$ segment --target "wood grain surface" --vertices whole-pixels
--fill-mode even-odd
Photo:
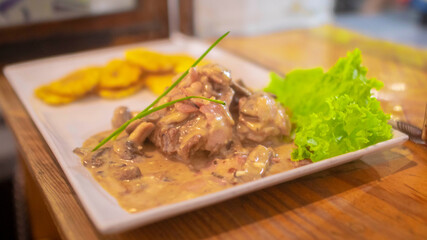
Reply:
[[[407,142],[402,146],[368,156],[356,161],[211,206],[117,235],[102,235],[98,233],[88,218],[50,150],[5,78],[0,76],[0,103],[8,125],[12,128],[28,169],[40,190],[62,238],[67,239],[196,239],[204,238],[215,239],[421,239],[427,239],[427,147]],[[221,47],[283,74],[293,69],[322,66],[327,69],[349,50],[359,47],[363,55],[363,64],[369,68],[368,76],[380,79],[386,86],[377,94],[385,110],[396,117],[421,127],[427,100],[427,51],[375,40],[330,26],[309,30],[298,30],[254,37],[231,37],[221,42]]]

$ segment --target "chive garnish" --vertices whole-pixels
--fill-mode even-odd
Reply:
[[[198,98],[225,105],[223,101],[216,100],[198,96],[191,96],[175,100],[154,108],[150,109],[157,103],[168,93],[177,85],[181,82],[184,77],[188,74],[190,69],[196,66],[219,42],[229,34],[229,31],[228,31],[214,42],[191,66],[191,67],[184,72],[177,80],[146,108],[134,117],[126,122],[111,134],[107,137],[102,140],[92,151],[96,151],[98,149],[111,139],[117,136],[131,123],[136,120],[146,116],[152,113],[172,105],[178,102],[186,100],[193,98]]]
[[[178,102],[186,100],[193,98],[197,98],[225,105],[225,102],[218,100],[216,100],[199,96],[189,96],[187,97],[182,98],[172,101],[171,101],[157,107],[153,108],[149,110],[143,111],[138,114],[134,117],[126,122],[115,131],[107,137],[102,140],[92,151],[96,151],[98,149],[112,138],[118,135],[132,122],[136,120],[144,117],[152,113],[170,106]]]

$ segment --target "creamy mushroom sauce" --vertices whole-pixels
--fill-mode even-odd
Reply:
[[[290,160],[290,154],[294,145],[290,143],[286,143],[273,148],[276,155],[267,169],[250,178],[240,178],[238,173],[243,168],[244,160],[239,160],[239,156],[228,159],[212,159],[206,161],[207,156],[194,157],[191,165],[169,159],[164,155],[151,143],[145,142],[143,146],[144,152],[131,160],[124,160],[112,151],[112,142],[109,142],[102,147],[103,151],[98,151],[105,155],[106,159],[102,162],[89,164],[85,163],[85,158],[82,158],[82,162],[100,185],[116,199],[122,208],[132,213],[159,206],[178,202],[215,192],[246,182],[285,171],[298,166]],[[91,151],[103,138],[108,136],[113,131],[106,131],[89,138],[76,153],[81,156],[78,151]],[[118,139],[126,137],[124,133]],[[121,174],[127,174],[124,178]]]
[[[274,95],[261,91],[252,91],[241,81],[232,79],[229,71],[221,66],[213,64],[190,69],[187,76],[158,102],[156,106],[188,96],[199,96],[223,101],[225,105],[195,98],[179,102],[135,121],[128,125],[122,134],[95,151],[91,151],[103,138],[109,135],[111,131],[98,134],[87,140],[81,148],[77,148],[74,152],[82,158],[82,162],[91,172],[95,178],[108,192],[114,196],[122,207],[130,212],[137,212],[146,209],[190,199],[225,189],[241,183],[252,181],[269,175],[288,170],[304,163],[304,161],[295,162],[289,161],[293,144],[284,144],[284,139],[291,139],[291,123],[284,107],[277,103]],[[114,111],[111,128],[116,129],[136,115],[124,106],[120,106]]]

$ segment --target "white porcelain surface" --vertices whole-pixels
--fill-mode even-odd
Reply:
[[[89,216],[101,233],[115,233],[140,226],[224,200],[313,173],[357,159],[369,153],[380,151],[400,144],[407,140],[407,136],[395,130],[393,139],[380,143],[358,151],[342,155],[305,166],[221,191],[186,201],[159,207],[141,212],[132,214],[126,212],[117,204],[116,200],[105,191],[82,165],[78,157],[71,152],[74,148],[82,145],[83,141],[94,134],[110,128],[110,121],[113,111],[117,106],[125,105],[134,110],[142,109],[155,99],[155,96],[146,90],[127,98],[113,101],[99,98],[95,96],[63,106],[57,107],[49,106],[34,97],[33,92],[36,87],[60,77],[69,72],[81,67],[92,65],[102,65],[114,58],[123,58],[124,50],[134,47],[143,46],[162,52],[184,52],[198,58],[209,45],[193,39],[186,38],[178,35],[169,40],[163,40],[91,51],[48,58],[10,65],[4,69],[4,73],[53,152]],[[226,52],[217,47],[206,58],[219,63],[232,70],[232,78],[241,78],[250,86],[255,89],[260,89],[269,82],[268,71],[260,67]]]

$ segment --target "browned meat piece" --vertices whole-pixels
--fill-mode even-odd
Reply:
[[[191,113],[196,112],[198,111],[198,107],[194,104],[190,102],[185,103],[179,102],[175,104],[176,109],[180,112],[183,113]]]
[[[189,73],[176,88],[173,89],[167,96],[169,97],[169,101],[188,96],[201,96],[209,98],[214,97],[215,99],[225,101],[229,106],[234,94],[234,90],[230,86],[231,81],[230,74],[228,71],[217,65],[207,65],[199,67],[190,69]],[[206,104],[206,101],[199,99],[191,99],[190,101],[194,103],[198,106]]]
[[[224,101],[228,104],[224,106],[201,99],[191,99],[174,105],[162,112],[158,112],[157,117],[149,120],[157,125],[149,139],[166,154],[172,155],[183,161],[187,162],[190,156],[199,151],[207,151],[212,154],[217,153],[231,141],[232,137],[234,122],[229,111],[229,107],[234,95],[234,91],[230,86],[231,80],[230,75],[227,71],[216,65],[201,66],[203,67],[192,68],[189,73],[178,86],[173,89],[165,98],[169,101],[188,96],[201,96]]]
[[[272,148],[268,148],[259,144],[258,146],[254,148],[248,156],[246,161],[243,167],[243,170],[235,172],[235,176],[240,179],[244,181],[251,181],[263,177],[267,172],[272,160],[276,156]]]
[[[113,128],[117,128],[124,124],[124,123],[132,118],[132,115],[128,108],[123,106],[120,106],[115,109],[112,119],[112,126]]]
[[[192,117],[185,113],[185,118],[175,110],[171,110],[171,113],[165,115],[162,119],[157,122],[156,127],[150,139],[156,145],[161,148],[164,153],[169,154],[177,154],[177,157],[186,162],[190,156],[199,150],[202,150],[206,142],[208,136],[207,119],[199,112],[192,114]]]
[[[259,143],[272,137],[278,137],[290,134],[290,129],[291,127],[289,119],[283,107],[278,103],[275,100],[270,94],[263,92],[257,92],[248,97],[239,99],[239,120],[237,126],[237,131],[241,140],[249,139],[250,140]]]
[[[241,144],[240,140],[248,140],[259,142],[289,134],[290,126],[289,121],[284,109],[277,103],[271,95],[262,92],[253,93],[239,81],[233,82],[229,72],[217,65],[208,65],[190,69],[188,75],[157,104],[157,106],[180,98],[191,96],[200,96],[225,101],[226,106],[200,99],[192,99],[178,103],[165,109],[156,112],[142,119],[135,121],[125,129],[129,137],[116,140],[113,145],[113,150],[121,159],[130,160],[142,152],[142,144],[147,137],[164,153],[183,161],[189,163],[191,157],[198,153],[205,152],[212,155],[223,156],[234,147]],[[119,107],[115,112],[113,119],[113,125],[118,127],[130,118],[131,114],[127,108]],[[230,111],[230,107],[233,107],[233,116]],[[238,119],[237,128],[235,123]]]
[[[221,147],[225,146],[232,138],[233,131],[232,130],[234,122],[230,114],[225,106],[213,103],[199,107],[201,111],[207,119],[207,123],[208,133],[209,137],[204,148],[211,152],[215,152],[219,151]]]
[[[184,144],[183,143],[179,151],[183,156],[190,156],[194,154],[195,152],[201,148],[201,146],[204,142],[201,134],[195,134],[193,135],[187,138],[187,139]]]

